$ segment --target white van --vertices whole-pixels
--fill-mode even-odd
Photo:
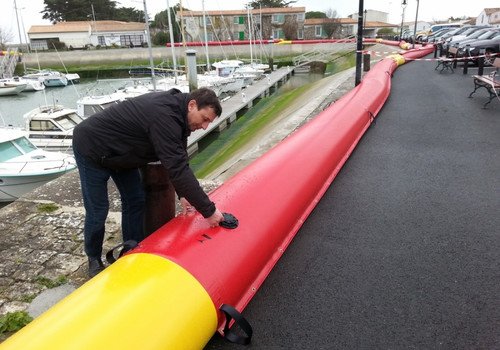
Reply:
[[[457,28],[462,27],[462,24],[460,23],[443,23],[439,24],[436,24],[431,26],[430,29],[431,33],[434,33],[439,30],[445,28]]]

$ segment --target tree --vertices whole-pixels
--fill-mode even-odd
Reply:
[[[323,12],[317,11],[310,11],[305,13],[305,19],[322,18],[327,18],[327,14]]]
[[[294,3],[297,1],[295,0],[288,1],[280,0],[255,0],[249,3],[250,8],[256,9],[263,8],[274,8],[289,7],[289,5]]]
[[[130,22],[145,22],[145,18],[144,11],[135,9],[136,8],[128,7],[122,7],[115,9],[113,15],[110,19],[121,21]]]
[[[1,27],[0,28],[0,50],[5,50],[6,48],[6,44],[11,41],[12,41],[14,36],[13,36],[12,32],[6,30]]]
[[[295,16],[286,16],[283,24],[280,29],[282,29],[286,39],[291,40],[296,40],[297,38],[297,34],[298,26],[296,18],[293,17]]]
[[[160,12],[155,15],[153,23],[152,22],[151,27],[161,31],[165,31],[168,33],[169,29],[168,18],[168,12],[169,11],[165,10]],[[174,42],[182,42],[182,36],[180,32],[180,29],[175,17],[177,12],[180,11],[180,5],[178,4],[170,8],[171,19]],[[189,10],[183,7],[184,12]]]
[[[162,31],[160,31],[154,35],[152,41],[154,45],[160,46],[164,46],[169,42],[170,42],[169,36],[166,32]]]
[[[44,0],[44,10],[40,13],[43,13],[42,19],[48,19],[53,23],[65,21],[84,21],[96,19],[97,20],[112,20],[140,22],[144,22],[144,12],[133,8],[127,7],[116,8],[117,1],[108,0],[73,0],[69,1],[65,0]]]
[[[329,20],[323,25],[323,29],[325,33],[328,38],[339,37],[341,32],[341,26],[340,22],[337,17],[337,11],[330,8],[326,11],[326,15]]]

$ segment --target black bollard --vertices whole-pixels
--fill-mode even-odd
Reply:
[[[150,163],[141,169],[141,174],[145,192],[144,232],[146,237],[158,229],[173,218],[175,217],[175,190],[169,178],[168,172],[161,163]]]
[[[370,63],[371,55],[369,54],[363,54],[363,70],[364,72],[368,72],[370,69]]]
[[[484,63],[484,56],[482,56],[478,58],[478,75],[481,76],[483,75]]]
[[[468,66],[470,54],[470,45],[466,45],[464,56],[465,57],[464,61],[464,65],[463,74],[467,74],[468,72]]]

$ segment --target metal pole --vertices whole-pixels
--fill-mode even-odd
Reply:
[[[402,3],[402,16],[400,32],[399,41],[403,40],[402,39],[402,36],[404,20],[404,16],[406,5],[407,5],[406,0],[403,0]]]
[[[356,61],[355,82],[355,86],[359,85],[361,81],[361,76],[362,54],[362,41],[363,37],[362,33],[363,29],[363,18],[364,4],[363,0],[359,0],[358,19],[358,31],[357,36],[356,57]]]
[[[417,21],[418,19],[419,3],[419,0],[417,0],[416,14],[414,28],[413,45],[412,47],[414,50],[416,41]]]
[[[207,72],[211,71],[210,70],[210,63],[208,49],[208,45],[207,26],[206,17],[204,4],[204,0],[202,0],[202,4],[203,20],[204,31],[205,47],[206,62]]]
[[[149,24],[149,20],[146,3],[146,0],[143,0],[145,16],[146,27],[147,37],[147,41],[149,52],[150,67],[151,71],[152,78],[153,90],[156,91],[156,86],[155,75],[153,58],[151,41]]]
[[[16,16],[18,30],[19,40],[20,46],[22,46],[22,40],[20,28],[18,14],[18,10],[16,0],[14,0],[14,4],[15,8]]]
[[[189,90],[190,92],[198,88],[197,81],[197,71],[196,56],[196,52],[197,51],[189,49],[191,50],[186,50],[187,60],[187,74],[189,86]]]
[[[177,68],[176,57],[174,44],[173,29],[171,18],[170,6],[169,5],[169,0],[165,0],[167,1],[167,9],[168,21],[170,38],[171,46],[171,51],[173,62],[174,75],[175,79],[175,84],[177,84],[178,77]]]

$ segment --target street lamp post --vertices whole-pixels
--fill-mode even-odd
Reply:
[[[367,9],[364,10],[363,23],[363,35],[366,27],[366,25]]]
[[[363,27],[363,16],[364,4],[363,0],[359,0],[358,21],[357,43],[356,50],[356,61],[355,82],[355,86],[359,85],[361,81],[361,71],[362,51],[363,47],[362,46],[362,41],[363,37],[362,33]]]
[[[416,37],[417,25],[418,16],[419,4],[419,0],[417,0],[416,14],[414,26],[413,44],[413,46],[412,48],[415,48]]]
[[[405,9],[407,5],[407,0],[403,0],[401,5],[402,7],[402,16],[400,32],[399,40],[400,42],[402,38],[403,28],[404,19]]]

